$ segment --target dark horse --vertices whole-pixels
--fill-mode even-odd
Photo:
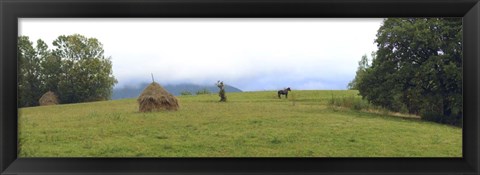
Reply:
[[[281,95],[285,95],[286,98],[288,98],[288,91],[292,91],[291,90],[289,87],[283,90],[279,90],[278,93],[278,98],[281,98]]]

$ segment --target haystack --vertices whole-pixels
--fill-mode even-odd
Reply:
[[[145,89],[138,98],[137,100],[139,104],[139,111],[142,112],[160,111],[163,110],[178,110],[179,106],[178,101],[174,96],[167,91],[161,86],[158,83],[154,82],[145,88]]]
[[[44,95],[43,94],[39,100],[39,105],[42,106],[51,105],[55,105],[59,104],[59,101],[57,96],[54,92],[50,91],[46,92]]]

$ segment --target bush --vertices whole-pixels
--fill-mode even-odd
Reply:
[[[191,95],[192,95],[192,93],[188,91],[183,91],[180,93],[182,96]]]
[[[370,103],[366,100],[359,97],[352,96],[346,97],[347,96],[339,97],[334,97],[332,94],[332,98],[328,101],[329,106],[344,108],[357,111],[364,111],[376,113],[380,113],[386,115],[388,115],[389,111],[383,108],[374,105]],[[336,113],[338,110],[337,108],[333,108],[333,109]]]
[[[462,120],[462,116],[461,114],[457,115],[452,115],[448,116],[438,112],[427,111],[429,112],[422,112],[421,117],[422,120],[424,120],[439,123],[452,125],[461,127],[463,123]]]
[[[346,97],[339,97],[341,98],[334,97],[332,94],[332,98],[328,101],[329,105],[331,105],[339,107],[344,107],[355,110],[359,111],[360,110],[367,110],[371,108],[370,102],[369,104],[368,101],[362,99],[354,96]]]
[[[196,92],[196,95],[206,94],[210,94],[211,92],[207,89],[205,88]]]

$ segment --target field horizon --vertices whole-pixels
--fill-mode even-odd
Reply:
[[[126,99],[95,102],[19,108],[19,157],[462,157],[462,129],[453,126],[424,121],[414,117],[401,117],[387,113],[375,113],[335,107],[327,103],[330,99],[338,97],[361,98],[356,90],[292,90],[288,99],[278,99],[276,91],[251,91],[227,93],[228,102],[224,103],[218,102],[219,98],[218,94],[212,94],[177,96],[180,104],[180,110],[146,113],[138,112],[138,104],[136,99]]]

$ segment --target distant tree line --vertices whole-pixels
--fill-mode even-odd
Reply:
[[[366,55],[361,58],[355,79],[348,85],[352,89],[357,89],[362,97],[371,103],[395,111],[420,115],[422,119],[461,126],[463,117],[462,72],[462,18],[390,18],[383,21],[383,25],[378,29],[376,41],[378,49],[372,56],[371,64],[368,63],[368,59]]]
[[[197,90],[195,94],[198,95],[208,94],[212,93],[206,88],[204,88],[200,90]],[[192,92],[185,90],[184,90],[180,92],[180,95],[184,96],[188,95],[192,95]]]
[[[49,49],[46,43],[40,39],[36,41],[35,48],[28,36],[18,36],[18,43],[17,53],[18,63],[18,102],[19,107],[37,106],[39,98],[48,91],[52,91],[58,96],[61,103],[73,103],[106,100],[110,98],[113,86],[118,82],[113,75],[111,58],[104,56],[103,46],[96,38],[88,38],[78,34],[66,36],[62,35],[52,42],[54,49]]]

